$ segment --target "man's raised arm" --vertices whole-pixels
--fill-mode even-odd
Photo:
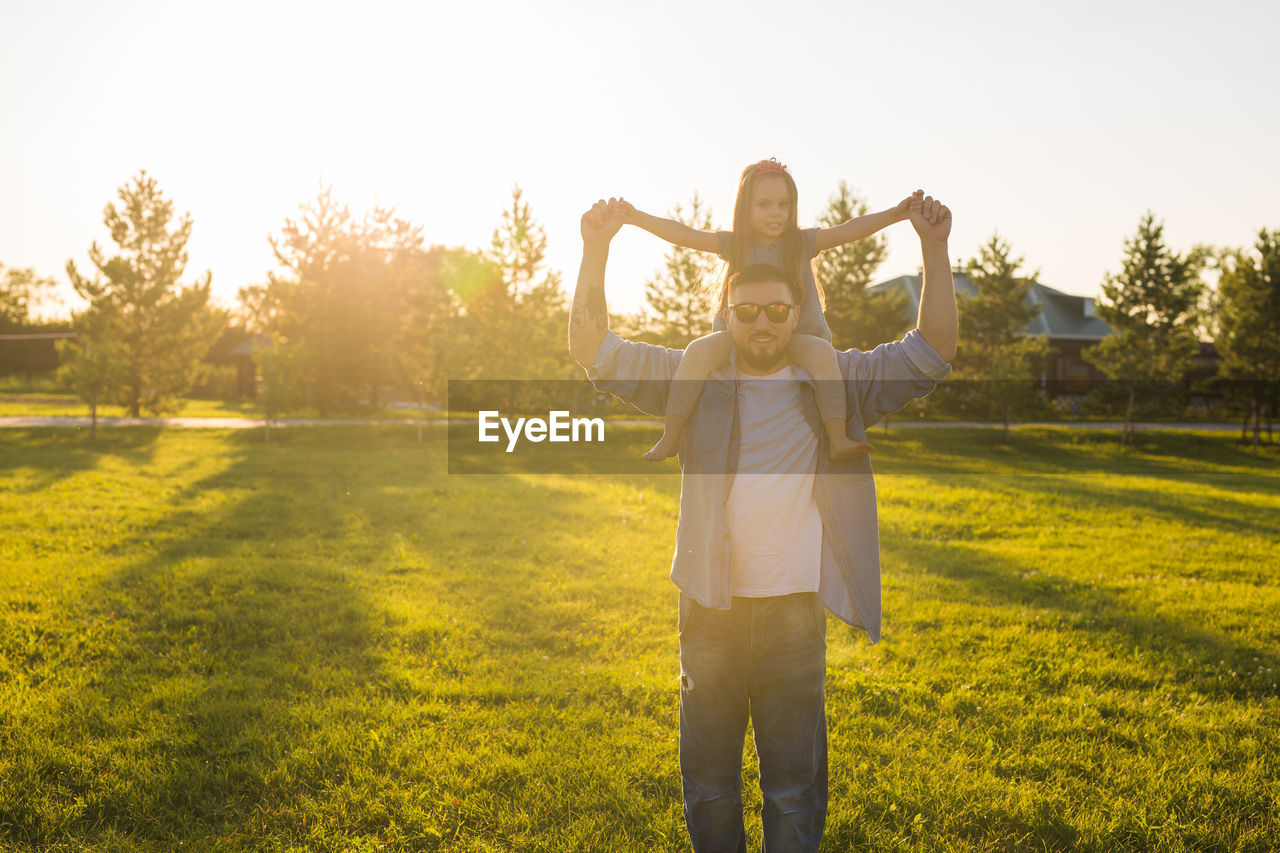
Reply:
[[[956,355],[958,332],[958,318],[954,285],[947,244],[952,224],[951,212],[945,205],[930,196],[913,200],[910,205],[908,217],[921,239],[924,272],[917,327],[921,335],[946,362],[952,361]]]
[[[583,255],[571,307],[568,333],[569,351],[574,360],[585,369],[591,366],[609,327],[604,288],[604,279],[610,241],[624,222],[623,213],[616,199],[598,201],[581,219],[581,233],[583,240]]]

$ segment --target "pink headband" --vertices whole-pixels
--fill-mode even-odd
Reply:
[[[775,158],[771,158],[767,161],[762,161],[758,164],[753,172],[753,176],[773,172],[786,173],[786,166],[777,161]]]

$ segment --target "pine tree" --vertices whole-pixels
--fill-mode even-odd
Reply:
[[[1163,226],[1150,211],[1141,219],[1136,235],[1125,243],[1126,254],[1119,274],[1106,276],[1102,285],[1103,297],[1096,304],[1098,316],[1116,332],[1083,354],[1110,377],[1127,383],[1128,391],[1122,443],[1128,444],[1132,437],[1132,425],[1139,387],[1159,382],[1174,382],[1181,378],[1198,349],[1199,303],[1203,286],[1199,277],[1206,258],[1199,249],[1182,256],[1169,250],[1163,240]]]
[[[99,405],[106,400],[106,393],[114,376],[118,375],[119,368],[113,346],[116,322],[111,305],[101,304],[73,316],[72,325],[77,331],[77,338],[60,340],[55,344],[61,360],[57,375],[60,383],[71,390],[90,407],[91,427],[90,438],[95,440]]]
[[[173,204],[163,196],[155,179],[142,172],[118,190],[119,207],[109,203],[103,219],[120,253],[108,257],[95,241],[88,254],[98,273],[91,279],[81,275],[71,260],[66,269],[76,292],[90,303],[77,320],[77,339],[61,350],[65,361],[98,360],[109,350],[112,358],[88,373],[109,367],[101,386],[110,401],[124,405],[135,418],[143,411],[159,414],[174,409],[176,398],[195,384],[203,369],[202,360],[226,323],[226,316],[209,305],[211,275],[207,272],[195,285],[179,287],[188,259],[186,248],[193,224],[189,214],[174,222]]]
[[[287,219],[280,233],[270,239],[281,272],[270,274],[267,286],[243,289],[240,299],[253,311],[255,327],[279,340],[277,347],[290,349],[290,369],[281,375],[302,384],[305,395],[323,414],[333,409],[351,409],[364,400],[377,407],[383,387],[396,384],[402,377],[401,364],[414,290],[430,283],[415,277],[414,270],[425,273],[416,259],[425,252],[421,229],[396,216],[392,209],[378,207],[356,220],[325,186],[314,200],[302,206],[298,219]]]
[[[712,331],[712,315],[714,308],[710,294],[719,264],[706,254],[683,246],[671,245],[667,252],[662,270],[645,284],[646,307],[642,319],[647,339],[664,346],[683,348],[692,340]],[[695,192],[687,209],[677,203],[671,218],[697,230],[711,230],[710,212]]]
[[[1032,286],[1039,273],[1024,276],[1019,274],[1024,258],[1010,258],[1011,246],[994,233],[988,243],[981,247],[978,257],[969,261],[965,270],[978,291],[972,296],[958,294],[960,339],[964,343],[955,361],[958,378],[971,380],[981,400],[995,409],[1004,421],[1003,443],[1008,444],[1011,409],[1031,396],[1031,367],[1047,353],[1047,339],[1026,334],[1028,326],[1040,313],[1040,306],[1031,300]]]
[[[832,334],[833,345],[840,349],[852,348],[869,350],[880,344],[901,337],[912,325],[905,296],[895,291],[879,294],[868,294],[865,289],[888,254],[887,241],[883,235],[878,235],[827,250],[817,259],[817,277],[825,292],[825,315]],[[868,205],[842,180],[818,221],[823,226],[835,226],[868,212]]]
[[[396,260],[395,273],[405,279],[407,296],[404,320],[400,327],[394,348],[394,362],[399,384],[411,392],[421,414],[429,403],[442,399],[454,341],[451,334],[456,318],[456,305],[446,285],[442,270],[445,251],[437,246],[428,250],[406,253]],[[423,439],[422,420],[418,418],[418,441]]]
[[[281,413],[304,403],[304,349],[286,344],[276,335],[270,335],[270,345],[261,348],[255,353],[261,378],[261,401],[265,409],[264,428],[264,442],[268,441],[272,426]]]
[[[535,217],[519,186],[513,189],[511,206],[503,211],[499,225],[493,233],[490,247],[483,257],[470,259],[450,271],[449,279],[458,277],[465,282],[465,293],[460,294],[465,357],[454,368],[453,375],[483,380],[507,381],[499,408],[513,411],[530,408],[543,397],[547,386],[530,384],[530,380],[568,379],[576,374],[564,344],[564,331],[568,322],[567,298],[561,287],[559,274],[545,269],[546,233]]]
[[[523,200],[523,192],[518,185],[513,188],[511,207],[503,212],[500,224],[492,236],[489,257],[501,273],[504,290],[514,310],[514,323],[508,331],[511,342],[515,344],[515,352],[507,378],[534,379],[564,379],[577,373],[564,344],[564,331],[568,322],[568,301],[558,272],[545,269],[546,243],[545,229],[533,216],[529,203]]]
[[[1249,394],[1254,445],[1259,445],[1262,419],[1275,404],[1280,376],[1280,230],[1270,231],[1262,229],[1253,250],[1228,250],[1221,255],[1222,274],[1219,282],[1216,309],[1219,332],[1215,344],[1220,356],[1220,375],[1243,387]]]

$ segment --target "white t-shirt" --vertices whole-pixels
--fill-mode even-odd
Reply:
[[[738,396],[741,441],[739,463],[727,502],[727,526],[730,539],[732,596],[753,597],[777,596],[818,590],[821,571],[822,522],[813,493],[817,462],[818,439],[804,417],[800,386],[790,365],[764,378],[739,373]]]

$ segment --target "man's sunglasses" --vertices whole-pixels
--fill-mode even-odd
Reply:
[[[768,320],[773,323],[781,323],[785,321],[794,305],[780,302],[776,302],[763,306],[752,303],[741,303],[729,305],[729,309],[733,311],[737,319],[743,323],[754,323],[762,310],[763,309]]]

